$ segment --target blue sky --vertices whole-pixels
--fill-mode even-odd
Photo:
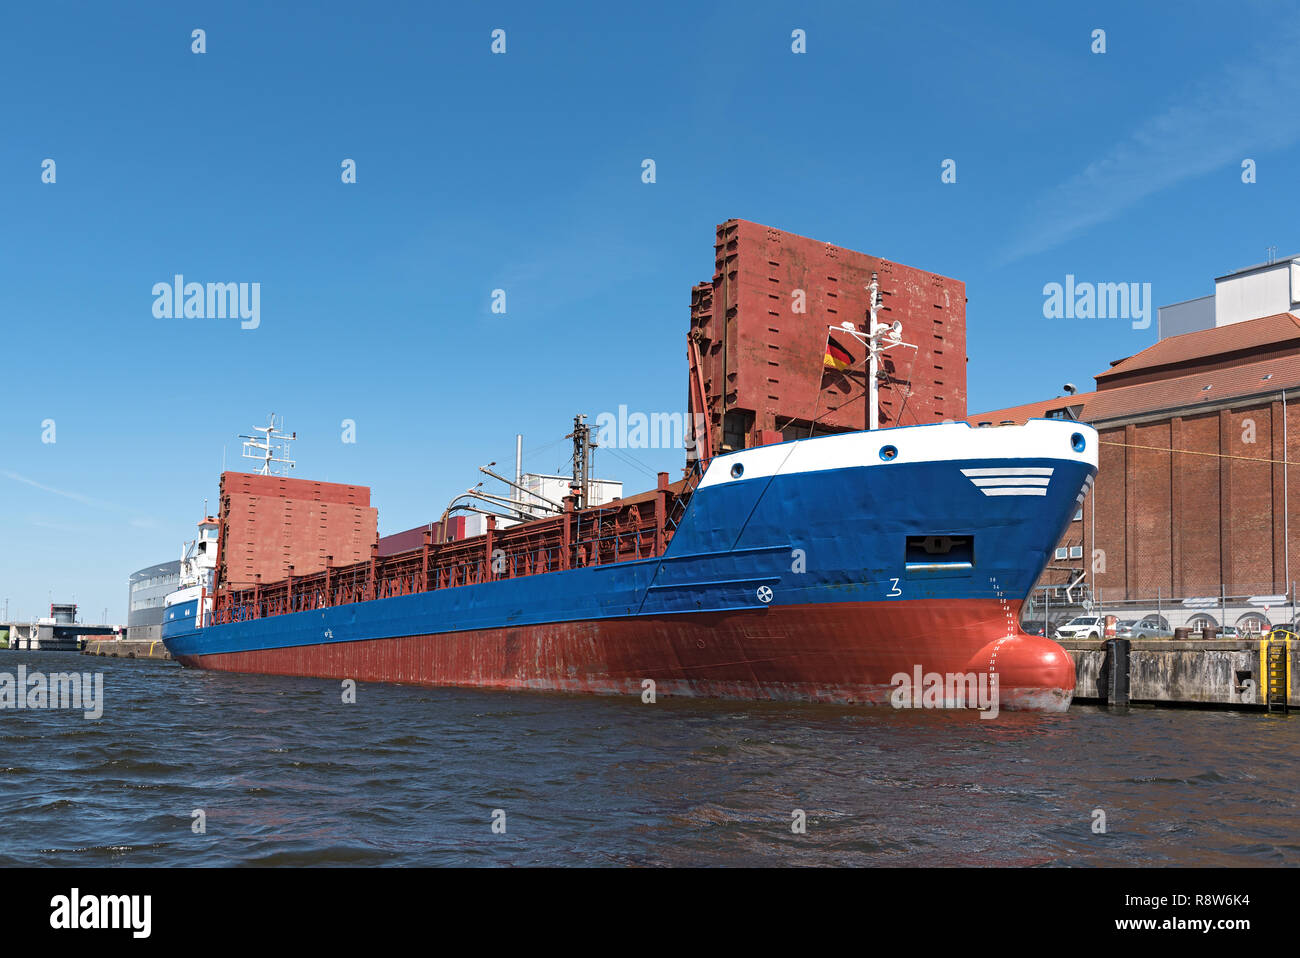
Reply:
[[[299,435],[296,476],[371,485],[384,533],[424,522],[478,478],[478,464],[512,461],[514,433],[524,433],[527,469],[555,471],[574,412],[683,410],[689,286],[711,276],[714,225],[742,217],[964,280],[968,294],[969,410],[978,412],[1054,395],[1155,341],[1123,320],[1044,319],[1046,282],[1150,282],[1157,305],[1211,293],[1214,275],[1300,249],[1296,228],[1300,17],[1292,4],[1237,3],[1228,16],[1210,4],[984,5],[742,2],[657,4],[9,4],[0,13],[0,342],[0,603],[27,617],[74,595],[88,621],[125,621],[127,574],[178,554],[226,462],[238,466],[238,435],[277,411]],[[196,282],[260,282],[261,326],[244,331],[234,319],[156,319],[151,288],[179,273]],[[627,451],[642,467],[597,452],[597,473],[647,487],[655,469],[680,469],[681,451]],[[1241,159],[1257,161],[1258,183],[1241,183]],[[507,290],[507,314],[490,312],[494,288]],[[506,30],[506,54],[490,53],[492,29]],[[941,163],[956,159],[957,183],[940,183]],[[343,159],[357,161],[357,183],[340,182]],[[793,29],[806,30],[807,53],[791,53]],[[655,159],[657,182],[641,182],[642,159]],[[193,29],[206,30],[206,53],[191,53]],[[341,442],[342,420],[355,420],[357,443]],[[1106,30],[1106,53],[1090,52],[1095,28]],[[56,183],[41,182],[44,159],[56,161]],[[44,420],[55,420],[55,443],[42,442]]]

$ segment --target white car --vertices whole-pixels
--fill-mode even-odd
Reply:
[[[1103,626],[1101,616],[1077,616],[1057,629],[1057,638],[1088,639],[1101,639]]]

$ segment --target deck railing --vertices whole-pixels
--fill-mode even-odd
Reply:
[[[369,559],[335,568],[328,559],[325,570],[295,577],[290,566],[288,575],[277,582],[232,588],[219,586],[209,624],[224,624],[360,602],[592,566],[656,558],[664,553],[698,479],[698,469],[673,489],[663,473],[655,493],[497,530],[489,517],[487,533],[467,539],[436,543],[428,530],[422,547],[380,558],[376,544]]]

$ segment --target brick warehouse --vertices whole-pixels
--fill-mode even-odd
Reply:
[[[1095,487],[1063,537],[1035,593],[1057,603],[1096,599],[1096,609],[1141,615],[1159,609],[1173,626],[1236,626],[1253,630],[1294,620],[1294,581],[1300,578],[1300,481],[1287,462],[1300,446],[1300,313],[1291,310],[1251,319],[1238,318],[1167,338],[1096,375],[1096,390],[970,417],[973,425],[995,425],[1036,417],[1073,418],[1098,429],[1100,466]]]

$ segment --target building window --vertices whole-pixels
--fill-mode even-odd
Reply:
[[[1083,510],[1081,506],[1077,511],[1073,518],[1073,521],[1081,521],[1083,517]]]
[[[1069,552],[1070,558],[1082,558],[1083,551],[1081,546],[1071,546]]]
[[[1239,633],[1246,633],[1263,635],[1270,632],[1271,626],[1268,619],[1260,613],[1251,612],[1244,615],[1237,621],[1236,627]]]
[[[1058,547],[1055,552],[1055,558],[1058,560],[1063,560],[1068,558],[1068,551],[1066,547]]]
[[[1050,419],[1077,421],[1083,408],[1083,403],[1069,406],[1046,410],[1043,417]]]

